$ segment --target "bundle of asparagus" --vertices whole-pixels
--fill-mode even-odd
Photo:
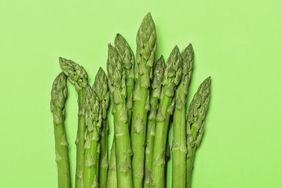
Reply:
[[[117,34],[113,45],[108,45],[107,76],[103,69],[99,69],[92,87],[89,85],[87,73],[83,67],[71,60],[59,58],[60,67],[62,71],[54,81],[51,94],[51,109],[53,116],[55,139],[56,158],[58,173],[58,188],[72,188],[71,181],[70,162],[68,154],[68,145],[65,127],[65,107],[67,96],[67,79],[75,88],[78,95],[78,124],[76,144],[77,145],[76,162],[75,188],[160,188],[169,187],[166,183],[166,166],[168,157],[172,157],[172,188],[191,188],[192,176],[196,152],[204,133],[204,121],[207,114],[210,99],[211,77],[207,78],[201,83],[188,108],[187,96],[191,80],[194,57],[193,47],[190,43],[181,53],[176,45],[169,56],[166,63],[163,56],[156,60],[156,28],[150,13],[144,17],[138,32],[136,40],[137,48],[135,56],[126,40],[121,34]],[[108,134],[108,121],[109,109],[112,109],[114,132],[110,155],[108,155],[108,145],[109,139]],[[171,128],[173,130],[172,147],[168,146],[168,133]]]

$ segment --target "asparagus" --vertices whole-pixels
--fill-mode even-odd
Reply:
[[[168,127],[171,113],[173,112],[174,105],[173,100],[175,89],[179,83],[181,79],[182,73],[182,62],[181,55],[177,46],[176,46],[171,53],[167,61],[167,65],[164,76],[162,89],[161,94],[159,107],[156,119],[156,125],[154,146],[153,150],[152,167],[152,180],[151,187],[161,188],[165,187],[165,173],[164,171],[166,147],[167,143]]]
[[[116,163],[115,146],[115,141],[113,141],[111,149],[110,159],[109,170],[107,180],[107,188],[117,188],[117,182],[116,167]]]
[[[186,178],[186,165],[185,167],[187,150],[186,145],[186,111],[187,95],[192,73],[192,66],[194,58],[193,49],[191,44],[189,44],[182,53],[183,67],[183,73],[182,78],[180,84],[177,88],[175,96],[176,103],[173,122],[173,132],[172,155],[172,188],[185,188],[186,184],[185,180]]]
[[[79,107],[78,116],[78,122],[77,137],[76,142],[77,148],[76,165],[76,178],[75,187],[78,188],[83,188],[83,180],[84,158],[84,143],[85,121],[85,116],[84,118],[85,110],[85,88],[88,84],[88,77],[86,72],[84,68],[71,60],[70,60],[60,57],[59,59],[60,65],[62,70],[68,78],[69,81],[74,85],[76,90],[78,94],[78,109]]]
[[[126,93],[125,76],[125,72],[122,65],[121,59],[117,51],[113,46],[109,44],[108,51],[108,57],[107,66],[109,78],[109,87],[111,94],[112,99],[113,97],[113,108],[115,137],[115,141],[117,170],[117,179],[118,187],[129,188],[133,187],[132,179],[131,166],[131,155],[130,140],[129,136],[127,112],[126,101]]]
[[[51,94],[51,101],[50,105],[51,107],[51,111],[53,115],[54,133],[55,137],[55,141],[56,161],[57,165],[58,183],[58,188],[71,188],[71,184],[70,165],[68,151],[68,145],[66,133],[65,128],[65,105],[67,97],[67,79],[64,73],[60,73],[55,79],[53,83]]]
[[[131,121],[132,107],[133,92],[134,86],[134,55],[129,45],[125,39],[121,34],[117,34],[115,40],[115,46],[121,58],[121,60],[123,64],[123,68],[125,69],[126,77],[126,99],[127,107],[128,113],[127,111],[128,116],[128,120],[129,126]]]
[[[97,188],[98,186],[98,162],[99,164],[98,157],[99,142],[100,136],[100,129],[102,122],[102,115],[98,99],[96,95],[92,90],[90,86],[87,86],[85,92],[86,96],[85,109],[85,117],[87,128],[85,134],[85,155],[84,178],[84,188]]]
[[[154,69],[152,82],[151,86],[152,90],[151,89],[150,107],[151,105],[150,113],[148,119],[146,144],[145,157],[145,175],[144,188],[150,188],[151,178],[152,152],[154,143],[155,131],[156,116],[158,108],[158,106],[161,90],[161,85],[163,78],[165,67],[163,56],[161,56],[156,62],[154,66]]]
[[[187,121],[187,147],[188,151],[186,164],[187,172],[186,177],[187,175],[187,181],[186,186],[187,188],[191,188],[192,173],[194,164],[194,160],[197,148],[198,148],[201,142],[204,132],[204,121],[206,117],[209,105],[211,89],[211,78],[209,77],[202,82],[193,98],[191,103],[189,107]]]
[[[135,188],[142,188],[143,184],[144,172],[144,158],[146,131],[147,113],[149,109],[149,94],[150,80],[152,73],[151,69],[153,65],[156,48],[156,32],[155,25],[152,18],[149,12],[144,18],[138,31],[136,40],[137,46],[136,56],[135,77],[135,82],[133,111],[131,133],[131,139],[133,155],[132,163],[133,173],[133,180]]]
[[[102,115],[102,126],[101,135],[100,146],[101,156],[99,168],[99,187],[102,188],[106,188],[107,181],[108,165],[108,122],[107,118],[108,112],[107,112],[109,104],[109,100],[108,81],[106,74],[102,68],[99,68],[99,69],[96,75],[95,80],[93,87],[92,86],[93,90],[97,95]]]

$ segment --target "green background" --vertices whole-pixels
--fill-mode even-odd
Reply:
[[[193,188],[271,188],[282,187],[282,117],[282,75],[281,71],[282,65],[281,47],[282,41],[282,15],[281,10],[282,2],[278,0],[244,0],[228,1],[224,0],[172,1],[150,0],[134,1],[106,1],[42,0],[0,0],[0,80],[1,84],[0,101],[0,187],[11,188],[56,188],[56,170],[52,119],[49,107],[51,85],[54,78],[59,72],[58,57],[61,56],[72,59],[83,65],[89,73],[91,84],[99,66],[106,68],[107,44],[114,41],[115,33],[119,32],[125,36],[135,52],[135,36],[143,16],[150,10],[155,21],[158,33],[158,55],[163,54],[166,59],[176,43],[182,50],[189,42],[193,43],[196,56],[191,90],[193,94],[200,82],[208,75],[212,75],[212,101],[206,125],[207,129],[205,137],[197,156],[193,182]],[[77,115],[76,94],[74,88],[70,86],[67,117],[71,156],[74,161],[75,148],[74,144]]]

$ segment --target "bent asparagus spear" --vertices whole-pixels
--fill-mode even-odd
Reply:
[[[85,122],[85,89],[87,85],[88,87],[88,77],[86,72],[84,68],[73,61],[60,57],[59,60],[60,66],[62,70],[65,74],[70,82],[74,85],[76,90],[78,94],[78,125],[76,143],[77,147],[76,156],[76,170],[75,187],[78,188],[83,188],[83,181],[84,159],[84,144]]]
[[[55,79],[53,83],[51,94],[51,111],[53,115],[54,130],[55,140],[56,162],[57,164],[58,184],[58,188],[71,188],[71,183],[70,166],[68,149],[68,145],[66,133],[65,128],[65,105],[67,97],[67,79],[64,73],[60,73]]]

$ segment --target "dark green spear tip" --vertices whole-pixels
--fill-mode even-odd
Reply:
[[[148,13],[143,19],[138,31],[136,39],[137,47],[137,52],[140,54],[137,54],[136,53],[137,57],[141,55],[144,60],[146,61],[153,55],[154,55],[156,48],[156,31],[155,24],[152,17],[150,13]]]
[[[182,60],[180,52],[178,46],[175,46],[170,55],[167,61],[167,66],[165,72],[163,84],[165,85],[168,84],[174,84],[172,88],[171,89],[171,93],[173,96],[174,91],[174,87],[178,85],[181,79],[182,75]]]
[[[107,76],[104,70],[100,67],[95,77],[95,79],[92,89],[93,87],[93,89],[97,95],[100,101],[104,100],[104,99],[108,94],[108,81]]]
[[[152,89],[161,88],[161,85],[163,78],[165,70],[165,62],[163,56],[161,56],[156,62],[154,65],[153,79],[152,84]]]
[[[88,77],[87,73],[84,68],[80,65],[71,60],[66,59],[61,57],[59,57],[59,60],[60,66],[62,70],[68,78],[69,81],[75,86],[76,90],[79,90],[87,86],[88,84]]]
[[[118,33],[116,36],[114,43],[115,43],[115,47],[118,52],[120,56],[125,69],[129,70],[130,69],[132,68],[134,61],[134,55],[128,43],[124,37],[120,34]]]
[[[67,95],[67,79],[64,73],[62,71],[55,79],[53,82],[51,93],[51,110],[53,111],[54,108],[64,109],[66,101]]]
[[[193,47],[191,43],[189,43],[189,44],[183,51],[181,55],[182,55],[183,61],[185,64],[186,62],[190,64],[190,63],[192,64],[194,60],[194,52]]]
[[[93,126],[93,122],[99,120],[99,112],[100,108],[99,105],[98,96],[97,98],[95,91],[94,93],[92,89],[88,84],[85,89],[85,99],[86,97],[85,104],[85,119],[88,131],[92,131],[94,127]]]
[[[184,93],[186,97],[190,83],[192,75],[193,64],[194,60],[194,53],[193,48],[191,44],[189,44],[183,51],[181,54],[182,58],[183,66],[182,77],[180,86],[181,86],[177,92],[178,93],[181,95],[183,95],[180,93]],[[183,101],[181,101],[185,103],[187,102]]]
[[[95,77],[95,81],[92,88],[93,88],[93,90],[96,94],[99,101],[101,105],[102,114],[103,118],[106,118],[107,114],[107,110],[109,105],[109,95],[108,80],[107,76],[104,70],[100,67]]]
[[[122,66],[120,57],[116,49],[110,43],[108,46],[108,53],[107,66],[109,82],[110,82],[112,86],[120,87],[122,83]]]
[[[193,124],[197,124],[197,127],[198,125],[200,130],[201,125],[202,127],[208,110],[210,98],[211,90],[211,77],[208,77],[202,82],[193,98],[189,108],[188,115],[188,124],[189,126],[193,126]]]

